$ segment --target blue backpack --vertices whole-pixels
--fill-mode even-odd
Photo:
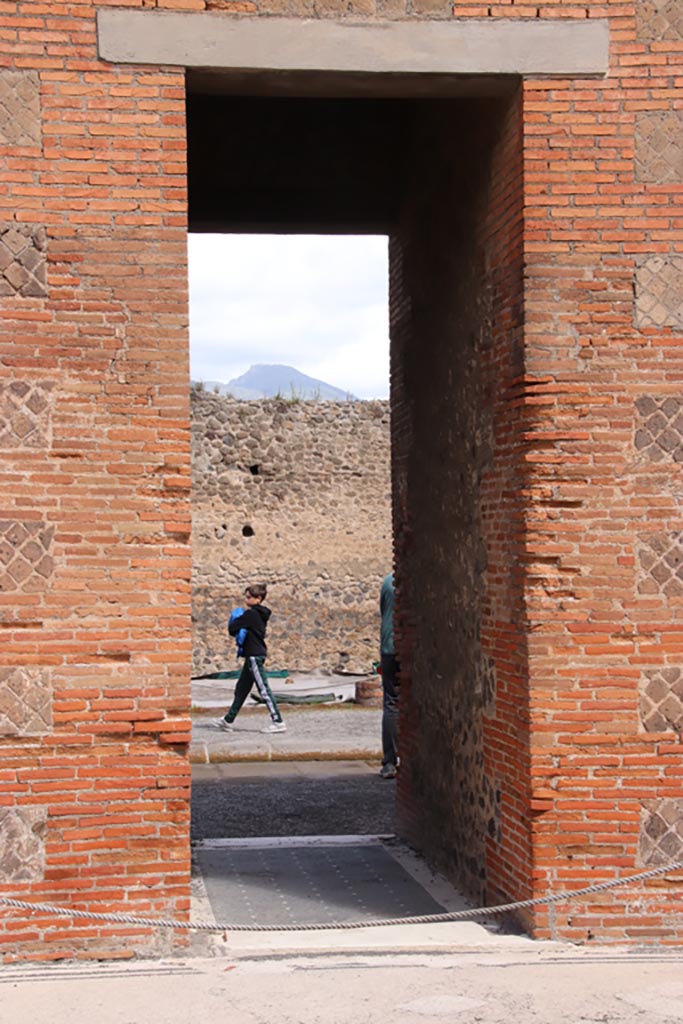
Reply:
[[[237,648],[237,657],[244,657],[244,645],[247,635],[247,628],[241,628],[235,636],[235,640]],[[236,607],[231,612],[229,618],[229,624],[244,613],[245,609],[241,607]]]

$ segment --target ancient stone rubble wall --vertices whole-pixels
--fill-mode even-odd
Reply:
[[[520,549],[518,458],[515,449],[518,414],[510,385],[519,372],[521,265],[519,98],[488,108],[486,117],[465,109],[445,121],[441,110],[423,114],[413,174],[429,185],[415,202],[406,201],[401,226],[392,240],[391,257],[393,465],[396,495],[394,522],[397,574],[397,629],[402,688],[400,828],[412,841],[480,902],[498,886],[512,892],[524,885],[532,862],[526,822],[514,809],[528,786],[527,734],[520,713],[526,702]],[[468,157],[486,171],[474,178],[460,156],[458,139],[465,134],[469,141]],[[434,771],[434,750],[449,750],[443,769]],[[502,836],[507,838],[506,855],[501,857]],[[457,344],[443,343],[452,334]]]
[[[234,644],[225,631],[229,609],[240,602],[245,583],[264,580],[269,586],[268,602],[274,613],[269,630],[269,665],[290,670],[369,672],[378,655],[378,600],[381,578],[392,567],[388,402],[329,402],[288,400],[240,401],[195,389],[191,398],[193,543],[193,675],[235,667]]]

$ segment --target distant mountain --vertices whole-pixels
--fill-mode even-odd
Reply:
[[[204,381],[204,388],[209,391],[217,391],[222,394],[228,394],[240,399],[256,399],[271,397],[341,401],[355,399],[349,393],[305,374],[292,367],[278,364],[271,365],[259,364],[250,367],[244,374],[225,383]]]

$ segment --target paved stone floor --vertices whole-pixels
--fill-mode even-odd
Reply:
[[[212,764],[193,768],[193,916],[196,921],[242,926],[280,927],[323,923],[370,922],[438,913],[468,906],[459,893],[444,879],[428,870],[420,858],[394,837],[395,780],[380,779],[377,762],[339,761],[331,762],[288,762]],[[488,942],[488,932],[481,922],[458,926]],[[222,942],[215,939],[198,947],[222,951]],[[246,932],[241,939],[250,944],[254,937]]]
[[[442,913],[445,909],[392,855],[390,846],[361,837],[354,841],[335,841],[329,837],[324,841],[301,843],[284,840],[274,845],[257,840],[240,843],[206,841],[195,850],[195,858],[215,921],[236,924],[274,926],[380,920]]]
[[[202,711],[193,713],[193,732],[190,754],[193,764],[202,764],[252,760],[257,761],[309,759],[375,759],[381,757],[381,709],[364,707],[351,704],[337,704],[321,707],[282,707],[287,732],[279,734],[268,734],[261,731],[271,722],[264,707],[244,707],[235,723],[235,731],[228,733],[221,732],[216,725],[218,712]]]

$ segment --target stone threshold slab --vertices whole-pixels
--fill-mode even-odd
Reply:
[[[99,57],[114,63],[150,64],[243,71],[297,71],[323,73],[362,73],[374,75],[467,75],[604,76],[608,70],[609,26],[605,19],[557,19],[535,20],[454,19],[450,21],[395,21],[358,23],[316,19],[235,17],[212,13],[106,8],[97,12]]]
[[[266,743],[239,749],[216,748],[202,742],[194,742],[190,745],[189,760],[192,765],[226,764],[303,761],[367,761],[380,762],[382,754],[379,744],[375,746],[340,747],[338,743],[332,742],[303,750],[299,745],[291,749],[285,749]]]

